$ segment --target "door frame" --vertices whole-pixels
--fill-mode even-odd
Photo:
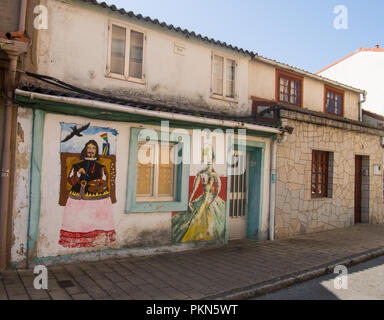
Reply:
[[[261,229],[262,225],[261,221],[263,204],[264,186],[264,171],[265,155],[266,143],[257,141],[246,141],[246,146],[238,144],[236,139],[231,150],[229,146],[227,155],[230,155],[233,150],[241,150],[249,152],[249,162],[255,161],[257,165],[253,167],[250,164],[248,173],[249,177],[248,182],[248,210],[247,228],[246,238],[255,240],[263,238]],[[229,174],[229,166],[227,166],[227,191],[226,214],[226,224],[225,241],[228,242],[229,236],[229,212],[230,208],[229,203],[229,195],[230,191],[231,177]]]
[[[363,156],[359,155],[355,155],[355,159],[354,190],[354,224],[362,223],[362,184],[363,176],[362,172],[363,166]],[[359,168],[359,173],[358,171]]]
[[[244,216],[240,217],[238,215],[235,217],[231,216],[231,201],[235,199],[231,198],[231,193],[234,193],[232,189],[232,180],[235,175],[230,175],[229,184],[230,193],[229,201],[229,217],[228,224],[229,240],[239,240],[247,238],[248,214],[248,210],[249,192],[248,194],[249,186],[249,170],[250,154],[248,151],[244,151],[245,157],[245,166],[246,170],[245,175],[245,186],[243,194],[246,201],[244,211]],[[244,232],[241,237],[237,238],[230,238],[231,234],[231,224],[235,224],[243,224]],[[234,152],[239,150],[233,150]]]

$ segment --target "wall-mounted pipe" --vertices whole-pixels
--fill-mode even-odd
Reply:
[[[362,112],[362,106],[364,102],[365,104],[366,100],[367,94],[365,91],[363,94],[363,98],[361,101],[360,99],[358,104],[359,108],[359,111],[358,109],[359,115],[359,121],[363,121]]]
[[[0,270],[7,268],[8,258],[8,222],[10,215],[10,191],[11,185],[10,183],[12,174],[11,169],[11,163],[13,148],[11,144],[13,114],[16,110],[13,106],[13,100],[16,78],[18,55],[23,52],[7,52],[9,59],[8,74],[5,85],[6,89],[6,95],[4,121],[3,142],[1,157],[0,196]],[[25,31],[25,25],[27,6],[27,0],[21,0],[19,21],[18,26],[19,31],[13,32],[9,32],[5,35],[10,39],[15,38],[23,38]]]
[[[277,139],[278,138],[274,137],[271,142],[271,165],[270,188],[269,211],[269,240],[274,240],[275,228],[275,219],[276,197],[276,192],[277,170]]]
[[[19,17],[18,30],[14,32],[8,32],[6,33],[6,37],[9,39],[18,38],[23,36],[25,32],[25,24],[26,16],[27,4],[27,0],[21,0]]]
[[[24,91],[17,88],[16,94],[30,98],[31,100],[36,99],[73,104],[100,109],[136,114],[153,117],[164,119],[200,123],[210,125],[221,125],[227,127],[257,131],[279,134],[282,132],[282,129],[253,124],[239,122],[228,120],[214,119],[195,116],[185,115],[159,111],[148,110],[127,106],[93,100],[75,98],[49,95]]]
[[[11,171],[11,157],[12,149],[11,142],[12,126],[13,110],[14,112],[13,103],[13,93],[15,85],[17,60],[18,60],[18,55],[9,55],[10,60],[9,65],[7,83],[7,89],[5,105],[4,129],[3,134],[3,146],[1,156],[1,171],[2,173],[0,179],[0,270],[6,269],[8,258],[8,237],[8,220],[10,215],[9,208],[10,187]]]

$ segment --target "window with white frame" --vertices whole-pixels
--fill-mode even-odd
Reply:
[[[144,33],[128,28],[125,26],[115,23],[111,23],[110,28],[110,41],[108,69],[110,75],[115,75],[120,78],[143,80],[144,78],[144,43],[145,37]]]
[[[212,94],[229,98],[236,98],[235,90],[236,90],[235,82],[236,64],[235,60],[230,59],[213,53],[212,58],[212,81],[211,88]]]
[[[177,166],[175,164],[175,153],[177,148],[174,148],[175,144],[171,143],[167,144],[163,144],[160,142],[149,141],[138,144],[137,180],[136,191],[136,201],[175,201],[176,193]]]

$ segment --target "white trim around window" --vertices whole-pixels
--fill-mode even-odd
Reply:
[[[211,55],[211,82],[210,97],[212,98],[230,101],[237,102],[238,98],[237,89],[237,81],[238,59],[231,56],[223,55],[222,53],[212,52]]]
[[[145,74],[146,38],[146,32],[143,30],[111,19],[108,24],[108,42],[106,72],[106,76],[109,77],[144,84],[146,76]]]

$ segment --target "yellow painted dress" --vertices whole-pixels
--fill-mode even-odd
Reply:
[[[203,186],[203,193],[199,197],[192,201],[192,206],[193,210],[177,214],[173,218],[173,238],[174,242],[186,242],[204,240],[224,239],[225,221],[225,202],[219,196],[215,196],[213,183],[215,179],[207,174],[202,174],[201,179]]]

